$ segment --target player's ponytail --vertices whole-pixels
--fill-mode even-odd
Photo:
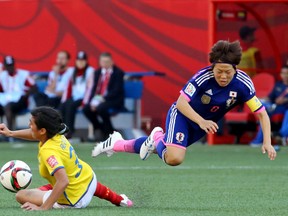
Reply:
[[[63,123],[61,123],[60,126],[60,132],[59,130],[58,134],[63,135],[69,132],[69,129],[67,125]]]
[[[33,117],[36,125],[38,129],[45,128],[46,130],[47,138],[49,139],[53,137],[57,134],[63,135],[69,131],[69,128],[64,124],[61,116],[59,112],[54,109],[50,107],[42,106],[43,107],[38,107],[33,110],[32,110],[31,114]]]

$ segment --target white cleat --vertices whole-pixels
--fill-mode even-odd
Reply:
[[[139,154],[141,159],[144,160],[148,159],[149,156],[154,152],[155,148],[155,142],[153,138],[156,132],[163,132],[163,129],[160,127],[155,127],[152,131],[149,136],[141,146],[140,150],[140,154]]]
[[[120,204],[120,206],[125,207],[132,207],[133,205],[133,201],[132,201],[124,194],[119,195],[123,198],[123,199]]]
[[[99,154],[106,153],[108,157],[112,156],[114,153],[113,149],[116,141],[123,140],[123,139],[122,135],[118,132],[114,131],[109,137],[109,138],[104,141],[97,144],[96,145],[92,151],[92,157],[97,157]]]

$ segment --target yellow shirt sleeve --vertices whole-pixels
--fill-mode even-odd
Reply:
[[[260,100],[255,96],[253,97],[249,100],[246,102],[246,103],[252,112],[254,112],[258,110],[263,107],[263,106]]]
[[[64,167],[63,163],[61,159],[57,154],[57,152],[48,150],[49,149],[45,149],[45,150],[41,152],[41,157],[43,162],[51,176],[53,176],[55,172],[59,169],[64,168]]]

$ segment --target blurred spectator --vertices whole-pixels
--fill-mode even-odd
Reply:
[[[268,98],[263,99],[262,103],[265,107],[270,117],[276,114],[282,114],[284,115],[288,107],[288,65],[283,65],[280,72],[281,81],[277,82],[276,83],[272,91],[268,97]],[[251,145],[253,145],[262,144],[263,140],[263,135],[262,130],[260,127],[255,138],[251,143]]]
[[[75,66],[73,70],[73,74],[70,78],[69,82],[64,92],[61,100],[60,111],[61,111],[64,123],[69,127],[69,134],[67,134],[67,138],[71,138],[75,130],[74,126],[76,111],[77,113],[77,108],[84,104],[83,100],[86,94],[86,101],[88,101],[89,93],[91,90],[93,84],[93,80],[94,68],[88,65],[88,58],[86,52],[80,51],[77,55],[76,61],[75,62]]]
[[[94,78],[94,83],[89,96],[89,99],[83,109],[84,114],[93,125],[94,130],[99,129],[101,130],[105,138],[107,138],[111,132],[112,133],[114,129],[111,122],[110,117],[111,113],[111,109],[119,109],[123,107],[124,103],[124,84],[123,79],[124,73],[121,69],[114,65],[112,57],[110,53],[105,52],[100,55],[99,60],[100,67],[95,71]],[[99,116],[101,121],[98,120]]]
[[[35,92],[37,88],[34,81],[30,75],[29,76],[29,71],[15,68],[15,59],[11,56],[5,56],[3,62],[4,70],[0,74],[0,114],[1,116],[5,115],[7,120],[7,124],[9,128],[15,129],[15,124],[14,126],[15,118],[16,114],[26,109],[28,105],[28,98],[31,93]]]
[[[59,105],[61,100],[62,95],[65,89],[68,84],[69,80],[73,73],[73,69],[72,67],[68,67],[68,65],[70,58],[70,54],[66,51],[60,51],[57,55],[56,62],[48,76],[48,85],[45,90],[44,92],[38,92],[34,97],[37,106],[44,106],[44,105],[53,107],[54,108],[58,108]]]
[[[247,26],[242,26],[239,31],[239,35],[241,40],[242,53],[242,57],[239,65],[238,66],[239,69],[243,70],[251,77],[257,73],[259,69],[263,69],[261,55],[259,49],[252,45],[254,44],[255,38],[254,32],[256,31],[256,28],[251,27]]]
[[[273,134],[274,138],[276,138],[277,143],[286,146],[288,141],[288,110],[285,111],[287,112],[285,112],[281,127],[278,133]]]

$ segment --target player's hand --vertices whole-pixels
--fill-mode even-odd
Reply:
[[[4,136],[9,136],[11,132],[7,127],[5,124],[1,123],[0,126],[0,134]]]
[[[276,98],[275,101],[275,102],[277,105],[281,105],[285,103],[286,99],[285,98],[280,96],[281,97]]]
[[[56,64],[52,66],[52,71],[53,71],[57,74],[61,73],[60,72],[60,68],[61,69],[59,65]]]
[[[27,203],[24,203],[21,207],[23,210],[28,211],[43,210],[45,210],[40,207],[36,205],[29,202],[25,202]]]
[[[277,154],[274,148],[271,144],[263,144],[262,147],[262,152],[264,155],[267,151],[268,157],[270,160],[274,160],[276,158]]]
[[[210,120],[204,120],[200,122],[199,127],[202,129],[207,133],[212,133],[212,134],[216,133],[219,128],[217,124],[217,123],[214,122]]]

